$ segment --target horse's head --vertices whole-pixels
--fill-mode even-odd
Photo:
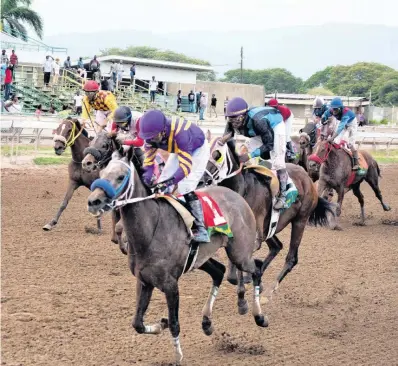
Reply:
[[[309,169],[315,172],[318,172],[320,168],[321,164],[325,162],[331,150],[331,144],[326,140],[319,140],[315,146],[314,149],[313,154],[308,158],[309,162]]]
[[[61,155],[65,151],[66,147],[72,146],[77,138],[79,137],[83,130],[83,128],[80,123],[77,119],[67,118],[62,121],[56,130],[53,140],[53,146],[56,154]]]
[[[307,148],[309,144],[311,139],[310,138],[309,134],[300,130],[299,141],[300,148],[303,149]]]
[[[222,138],[218,138],[214,139],[211,143],[210,154],[210,158],[207,164],[206,170],[202,180],[205,185],[215,185],[219,183],[224,179],[230,174],[231,174],[236,167],[237,164],[234,156],[230,150],[228,144],[226,143],[231,137],[230,133]]]
[[[112,202],[117,199],[128,195],[128,192],[134,192],[135,180],[137,173],[135,168],[131,161],[126,157],[121,158],[120,155],[114,156],[107,166],[100,173],[100,178],[94,181],[91,186],[91,193],[88,198],[88,211],[95,216],[100,216],[105,211],[109,211],[112,207]]]
[[[101,169],[104,165],[110,161],[113,153],[116,147],[113,137],[108,133],[104,131],[100,131],[97,135],[90,143],[89,147],[85,148],[84,153],[83,151],[84,157],[82,161],[82,168],[87,171],[90,172],[97,169]]]

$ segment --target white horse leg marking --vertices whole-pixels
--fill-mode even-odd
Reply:
[[[253,304],[252,315],[255,316],[262,314],[262,312],[260,302],[260,286],[255,286],[253,290]]]
[[[206,303],[203,308],[202,313],[203,316],[211,317],[212,313],[213,306],[219,290],[219,287],[215,286],[213,286],[210,292]]]
[[[145,334],[160,334],[164,329],[164,325],[163,327],[162,323],[157,323],[153,325],[145,325]]]
[[[183,358],[183,355],[180,343],[179,336],[175,337],[173,337],[172,340],[175,351],[176,363],[176,365],[180,365],[181,362]]]

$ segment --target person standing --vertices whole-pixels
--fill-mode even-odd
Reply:
[[[178,90],[177,97],[177,109],[175,110],[180,111],[181,111],[181,102],[182,104],[181,90]]]
[[[59,74],[60,76],[60,71],[59,58],[57,58],[53,64],[53,85],[57,85],[58,84]]]
[[[229,101],[229,97],[227,95],[226,98],[224,101],[224,112],[225,120],[227,121],[228,118],[226,114],[226,109]]]
[[[11,63],[13,67],[12,70],[12,75],[14,81],[15,79],[15,71],[18,65],[18,56],[16,55],[14,50],[12,50],[12,53],[10,57],[10,63]]]
[[[152,80],[149,83],[150,99],[151,103],[154,103],[155,101],[156,92],[158,87],[158,83],[155,79],[155,76],[152,76]]]
[[[110,73],[109,71],[110,76],[112,79],[114,84],[116,84],[117,77],[116,72],[116,66],[114,61],[113,60],[110,66]]]
[[[198,91],[200,92],[196,93],[196,113],[199,113],[200,109],[200,102],[202,94],[202,91]]]
[[[1,64],[5,64],[7,65],[9,64],[9,60],[7,55],[6,54],[6,50],[4,49],[2,50],[1,59]]]
[[[68,70],[72,68],[70,58],[70,56],[67,56],[67,58],[64,62],[64,68]]]
[[[134,62],[130,68],[130,81],[131,85],[133,85],[136,72],[136,62],[135,64]]]
[[[4,83],[5,87],[4,92],[4,100],[7,101],[9,100],[11,91],[12,79],[12,66],[10,63],[5,72],[5,76]]]
[[[210,119],[212,115],[212,112],[216,113],[215,114],[216,119],[217,117],[217,110],[216,112],[217,99],[215,95],[216,94],[212,94],[210,109]]]
[[[189,107],[189,111],[190,113],[194,113],[195,111],[195,95],[193,91],[192,89],[188,95]]]
[[[207,106],[207,99],[205,94],[203,92],[201,95],[199,110],[200,116],[199,120],[204,120],[204,116],[205,110]]]
[[[84,58],[80,57],[77,64],[79,70],[80,69],[84,69],[84,64],[83,59]]]
[[[75,108],[76,114],[80,116],[82,113],[82,104],[83,96],[81,95],[79,89],[76,93],[76,95],[74,97],[75,104]]]
[[[52,56],[46,56],[46,59],[43,65],[44,79],[44,85],[47,86],[49,85],[51,75],[53,68],[53,61],[51,57]]]

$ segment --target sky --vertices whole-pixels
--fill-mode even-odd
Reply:
[[[398,2],[391,0],[333,0],[329,1],[321,0],[148,0],[144,1],[128,0],[96,0],[92,1],[82,0],[33,0],[33,8],[42,16],[44,23],[44,35],[49,36],[68,33],[93,33],[97,31],[131,29],[160,33],[179,32],[194,30],[230,31],[235,30],[259,30],[304,25],[321,25],[327,23],[341,23],[374,24],[393,26],[398,26]]]

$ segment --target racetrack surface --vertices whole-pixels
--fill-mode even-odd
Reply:
[[[322,228],[307,227],[299,253],[299,264],[286,278],[270,303],[262,306],[269,317],[270,325],[265,329],[257,327],[250,313],[244,316],[238,315],[235,288],[225,281],[221,287],[213,312],[214,335],[206,337],[201,330],[201,311],[211,285],[210,277],[199,270],[189,274],[180,281],[180,337],[186,365],[396,365],[398,358],[398,226],[382,225],[381,219],[398,220],[398,165],[382,166],[381,189],[387,203],[392,206],[392,211],[385,213],[368,185],[364,182],[365,207],[368,219],[366,227],[353,226],[351,222],[358,221],[359,206],[355,197],[349,192],[344,202],[341,223],[345,231],[337,232]],[[63,197],[67,183],[66,166],[54,168],[32,168],[2,171],[2,365],[167,365],[175,360],[169,330],[158,336],[138,335],[130,325],[135,311],[135,279],[129,271],[126,258],[110,240],[110,216],[105,217],[103,236],[86,233],[85,227],[95,227],[95,221],[86,211],[87,189],[79,188],[54,231],[44,233],[41,228],[53,217]],[[278,236],[286,246],[263,276],[266,289],[270,285],[283,265],[288,246],[289,229]],[[163,294],[156,290],[145,319],[148,325],[166,315],[166,304]],[[263,259],[267,252],[266,245],[255,256]],[[220,252],[217,257],[226,264],[225,252]],[[246,296],[251,304],[252,294],[250,285]]]

